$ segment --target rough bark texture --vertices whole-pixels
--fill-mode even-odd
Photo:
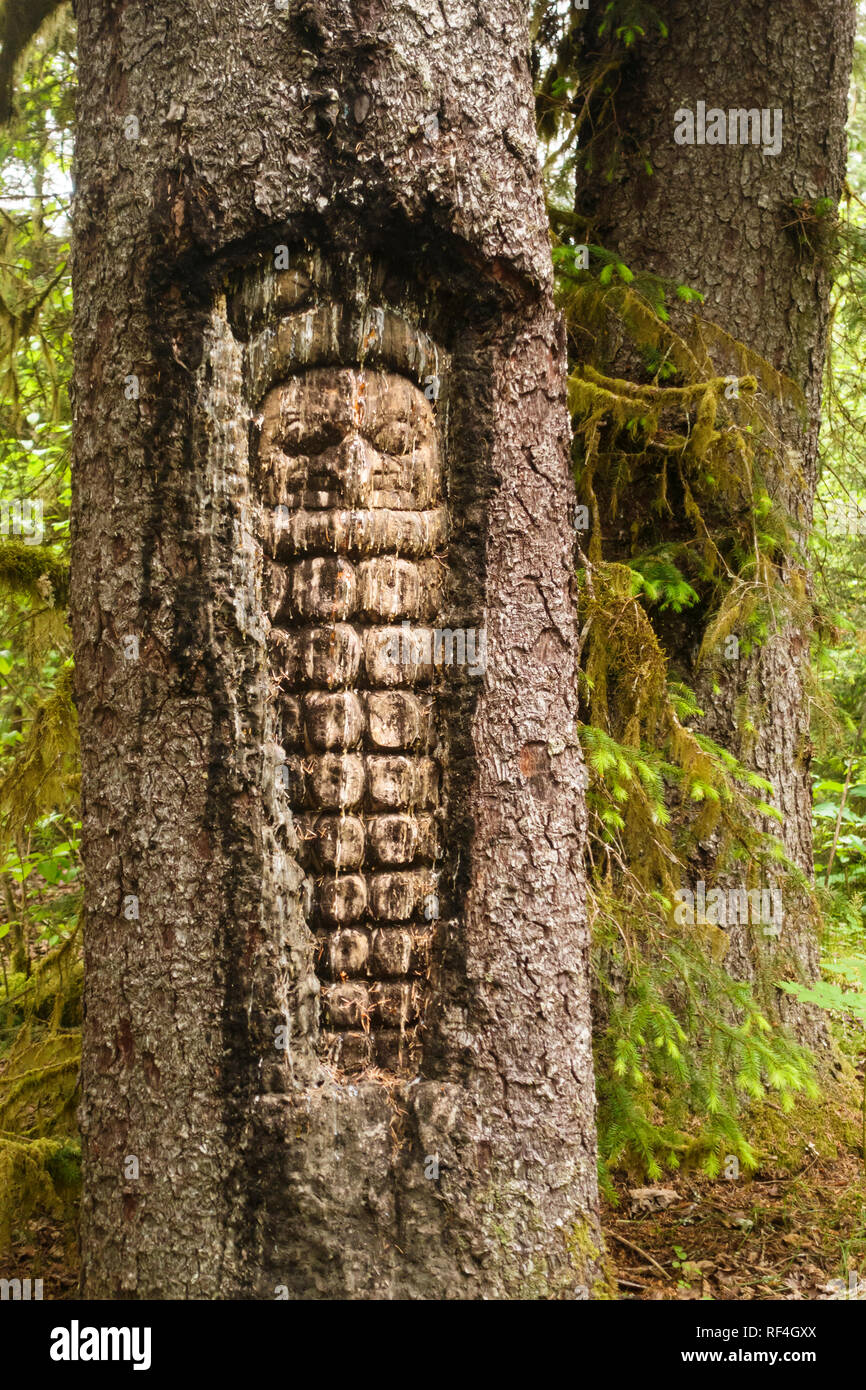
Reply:
[[[769,490],[793,517],[804,543],[811,523],[830,282],[820,226],[801,226],[795,200],[838,202],[844,179],[846,106],[852,55],[853,9],[848,0],[780,7],[752,0],[733,11],[726,0],[671,0],[656,7],[670,34],[666,42],[655,37],[626,62],[615,82],[617,125],[599,145],[594,168],[603,171],[617,142],[621,153],[613,179],[579,173],[576,206],[602,244],[617,249],[628,266],[697,288],[706,295],[700,314],[791,379],[805,396],[805,411],[792,399],[765,398],[777,436]],[[802,679],[810,641],[807,628],[786,622],[746,659],[720,663],[709,678],[695,667],[696,636],[686,619],[667,634],[672,669],[696,688],[707,717],[700,727],[772,782],[782,823],[779,829],[788,857],[810,878],[812,871],[809,717]],[[821,1014],[794,1002],[773,987],[786,963],[810,979],[817,975],[818,951],[814,919],[802,895],[788,894],[781,939],[768,941],[758,929],[733,926],[725,962],[737,977],[755,981],[769,1007],[788,1019],[803,1040],[823,1048],[827,1037]],[[696,108],[699,100],[708,108],[782,111],[782,147],[775,156],[752,144],[676,144],[677,111]],[[626,555],[638,535],[640,499],[632,497],[612,530]],[[711,350],[720,374],[742,375],[742,361],[719,340]],[[694,874],[712,880],[716,844],[709,842]],[[803,584],[803,573],[792,563],[783,582]],[[758,734],[743,734],[745,708]],[[711,518],[722,532],[730,518]]]
[[[76,428],[73,603],[82,752],[87,910],[83,1103],[83,1286],[86,1297],[584,1297],[600,1270],[583,890],[583,771],[575,737],[575,648],[563,343],[553,310],[545,208],[539,191],[523,11],[516,3],[314,3],[126,4],[79,0],[80,102],[75,238]],[[486,632],[486,670],[424,658],[419,628]],[[382,646],[386,631],[409,642],[409,662]]]

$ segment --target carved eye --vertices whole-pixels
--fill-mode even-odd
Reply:
[[[289,455],[301,455],[314,456],[339,444],[344,436],[344,429],[335,422],[324,420],[313,420],[296,418],[281,427],[279,437],[282,448]]]
[[[418,431],[407,421],[398,421],[386,421],[373,433],[373,441],[380,452],[393,456],[401,457],[412,453],[418,442]]]

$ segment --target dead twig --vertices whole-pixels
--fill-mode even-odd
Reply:
[[[667,1279],[670,1277],[668,1272],[646,1251],[640,1247],[614,1232],[609,1230],[608,1234],[619,1243],[645,1259]]]

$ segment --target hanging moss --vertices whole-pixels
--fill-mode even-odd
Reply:
[[[9,993],[0,998],[0,1251],[8,1243],[14,1224],[21,1226],[32,1213],[41,1210],[60,1217],[78,1197],[80,1152],[75,1123],[75,1100],[81,1048],[80,1028],[67,1026],[63,1021],[76,1014],[83,974],[77,931],[37,964],[28,979],[9,983]],[[51,1009],[46,1019],[46,1002]]]
[[[10,768],[0,782],[0,824],[13,841],[50,810],[67,809],[76,797],[80,776],[78,766],[77,713],[73,698],[73,673],[71,663],[67,663],[59,673],[54,690],[39,708]]]
[[[68,601],[69,589],[69,563],[49,547],[28,545],[26,541],[16,538],[2,538],[0,542],[0,589],[11,595],[28,599],[35,603],[63,609]]]

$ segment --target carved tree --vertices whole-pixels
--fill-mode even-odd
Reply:
[[[538,180],[523,6],[408,0],[275,4],[235,0],[214,7],[79,0],[80,83],[75,272],[74,626],[82,751],[87,910],[82,1127],[84,1139],[83,1286],[87,1297],[575,1297],[589,1294],[600,1274],[583,880],[583,769],[575,738],[575,641],[562,335],[552,307],[546,216]]]

